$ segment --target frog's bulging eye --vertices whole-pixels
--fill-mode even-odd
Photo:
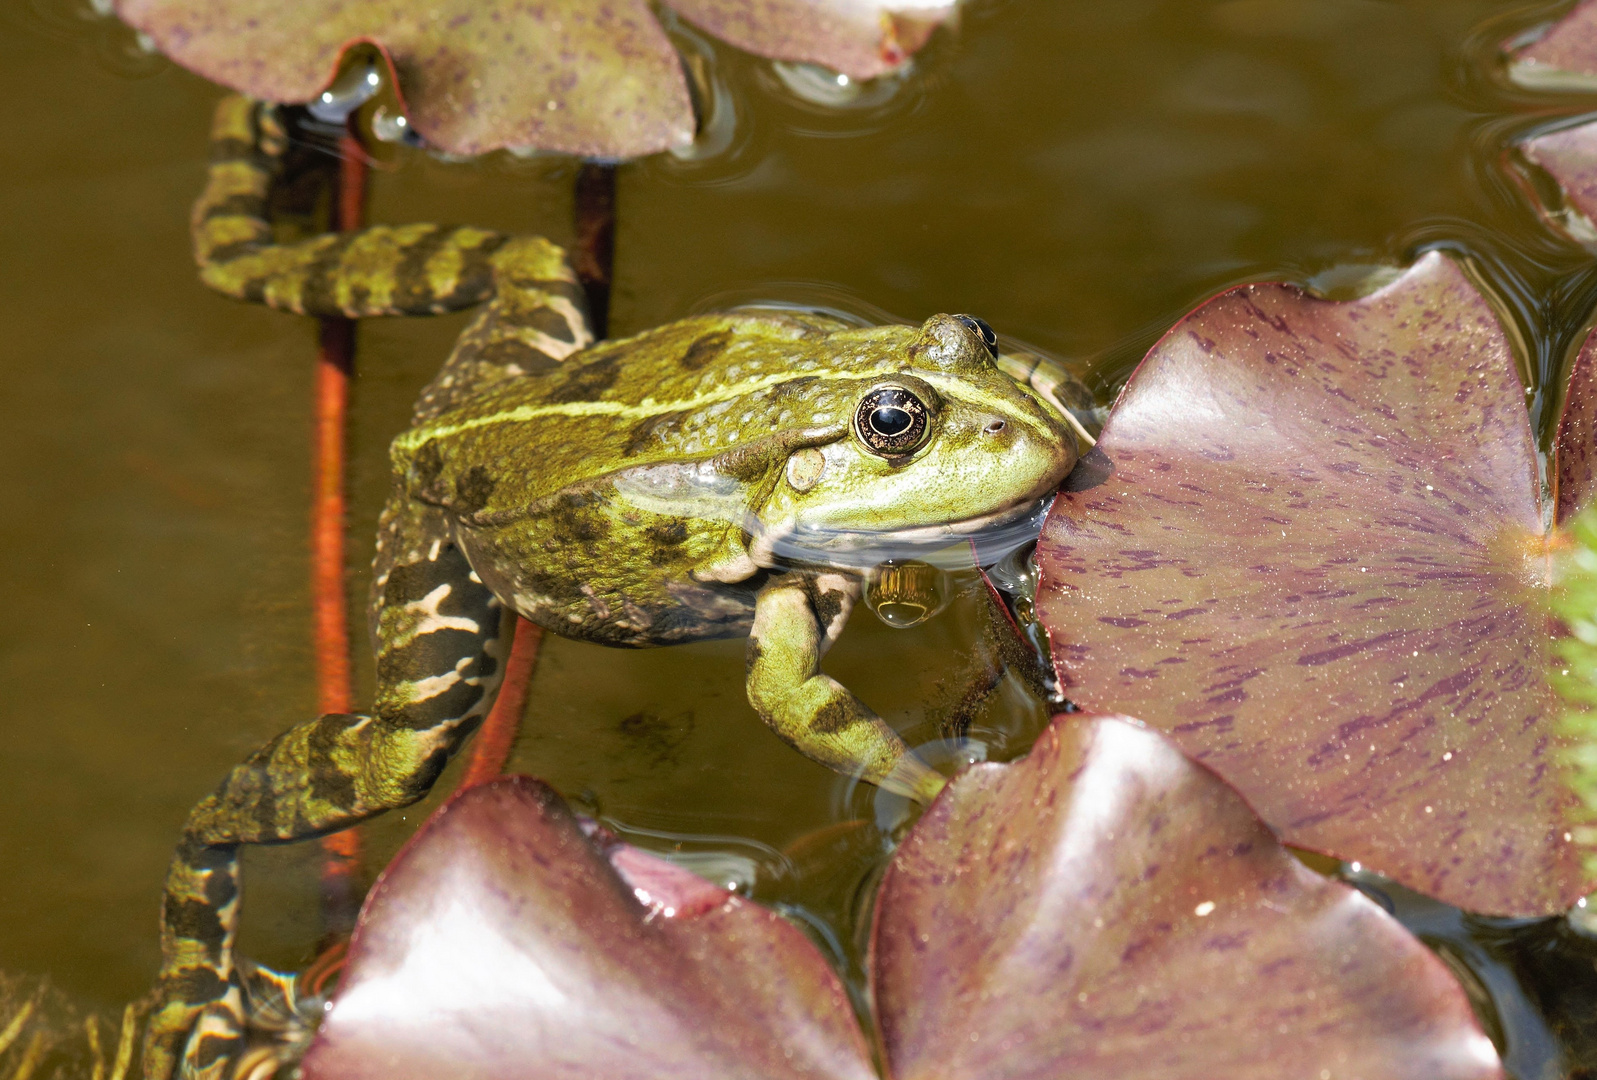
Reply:
[[[996,334],[988,323],[981,319],[970,315],[959,314],[954,317],[976,334],[993,358],[997,358],[999,354]]]
[[[912,453],[924,443],[929,429],[928,406],[909,390],[895,386],[875,388],[865,395],[856,412],[855,425],[857,436],[867,449],[880,456],[894,457]]]

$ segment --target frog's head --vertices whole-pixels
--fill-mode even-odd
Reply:
[[[776,557],[860,567],[923,549],[947,547],[1033,515],[1040,501],[1053,493],[1077,460],[1077,440],[1061,415],[998,369],[996,337],[983,321],[966,316],[936,315],[919,328],[891,326],[839,335],[858,342],[858,355],[870,357],[859,378],[832,384],[829,405],[849,418],[847,433],[823,444],[796,449],[762,512],[751,555],[767,566]]]

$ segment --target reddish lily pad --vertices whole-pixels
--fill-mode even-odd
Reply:
[[[1354,302],[1326,302],[1284,284],[1231,289],[1186,317],[1151,351],[1123,391],[1098,444],[1115,469],[1104,484],[1060,495],[1043,530],[1039,603],[1067,695],[1088,710],[1134,712],[1235,786],[1288,842],[1356,862],[1455,905],[1479,911],[1536,916],[1565,910],[1590,887],[1566,830],[1574,803],[1557,776],[1559,704],[1543,677],[1549,628],[1537,599],[1548,575],[1536,459],[1521,382],[1492,309],[1452,262],[1433,252],[1384,289]]]
[[[1110,1075],[1129,1080],[1280,1076],[1496,1080],[1498,1059],[1445,966],[1363,895],[1309,872],[1280,847],[1234,792],[1136,721],[1059,717],[1023,763],[976,766],[955,779],[895,854],[877,902],[870,966],[884,1057],[894,1080]],[[546,786],[515,777],[468,790],[444,806],[401,853],[369,896],[332,1009],[302,1065],[309,1080],[358,1080],[369,1077],[758,1077],[860,1080],[875,1074],[841,986],[810,942],[778,917],[652,856],[588,833]]]
[[[467,789],[430,820],[384,874],[367,901],[337,996],[303,1067],[307,1080],[433,1080],[437,1077],[643,1078],[862,1079],[874,1075],[845,990],[803,933],[774,914],[640,851],[612,847],[613,861],[548,787],[526,778],[508,778]]]
[[[530,146],[598,156],[632,156],[690,142],[694,132],[691,105],[678,57],[644,0],[597,4],[581,0],[431,0],[424,4],[395,0],[289,0],[265,7],[254,0],[117,0],[118,15],[151,38],[166,56],[208,78],[254,97],[290,103],[310,102],[330,84],[344,50],[357,42],[377,43],[391,60],[408,107],[411,127],[430,144],[452,153],[475,154],[506,146]]]
[[[1551,225],[1580,243],[1591,244],[1597,238],[1597,171],[1597,124],[1584,124],[1531,138],[1521,144],[1521,150],[1529,161],[1545,170],[1563,190],[1566,206],[1542,206],[1543,213]]]
[[[666,0],[679,13],[724,40],[756,55],[819,64],[859,79],[875,77],[893,70],[922,46],[938,24],[953,14],[954,0],[695,0]]]
[[[1019,764],[975,766],[954,780],[897,852],[880,889],[871,958],[879,1028],[893,1080],[994,1080],[1070,1076],[1194,1080],[1296,1077],[1453,1080],[1501,1077],[1497,1056],[1445,966],[1377,906],[1352,889],[1314,874],[1283,849],[1234,792],[1155,733],[1126,718],[1059,719]]]
[[[1554,89],[1588,89],[1597,84],[1597,0],[1584,1],[1550,27],[1537,40],[1515,51],[1510,64],[1510,74],[1515,81],[1530,87]]]
[[[1573,361],[1555,446],[1555,497],[1557,518],[1560,523],[1566,522],[1592,501],[1597,492],[1597,328],[1585,340]]]
[[[232,89],[267,100],[295,103],[311,102],[329,85],[345,50],[360,42],[377,45],[387,56],[409,111],[410,127],[432,146],[456,154],[475,154],[506,147],[547,149],[599,157],[627,158],[686,144],[694,137],[694,117],[682,63],[645,0],[431,0],[426,5],[393,0],[288,0],[266,7],[253,0],[116,0],[118,14],[178,63]],[[883,73],[917,49],[953,4],[925,0],[670,0],[685,16],[751,51],[776,58],[817,62],[862,78]]]

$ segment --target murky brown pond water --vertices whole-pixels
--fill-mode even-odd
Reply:
[[[1158,334],[1202,298],[1238,281],[1286,278],[1335,291],[1357,265],[1403,261],[1434,245],[1468,256],[1517,321],[1533,386],[1551,379],[1597,301],[1593,257],[1545,229],[1502,159],[1513,138],[1597,106],[1597,98],[1522,92],[1502,79],[1496,44],[1565,10],[1570,4],[1440,0],[971,0],[959,30],[939,33],[909,81],[886,100],[827,110],[797,99],[769,65],[705,43],[737,117],[728,146],[696,162],[663,156],[622,167],[612,334],[626,334],[720,301],[814,295],[814,285],[914,320],[940,310],[974,311],[1003,331],[1077,360],[1107,398]],[[305,538],[313,323],[212,296],[197,283],[188,252],[187,207],[200,187],[213,86],[137,51],[129,34],[65,0],[8,0],[0,15],[3,353],[0,674],[0,969],[44,973],[89,1002],[108,1006],[144,991],[156,963],[155,910],[168,855],[189,806],[252,747],[313,711]],[[870,799],[769,736],[744,701],[740,641],[636,653],[548,640],[514,763],[657,845],[689,833],[732,874],[818,828],[872,808]],[[1561,996],[1597,1013],[1589,946],[1553,928],[1476,923],[1422,906],[1423,920],[1498,996],[1520,1080],[1569,1074],[1534,1013]],[[373,181],[374,221],[446,220],[570,238],[572,162],[556,158],[447,164],[406,152]],[[363,596],[372,525],[386,486],[386,446],[462,324],[456,317],[363,324],[353,422],[352,593]],[[896,723],[929,738],[928,688],[975,631],[974,601],[912,631],[891,631],[859,612],[828,668]],[[316,941],[315,848],[249,853],[246,950],[271,963],[302,965]],[[836,925],[856,882],[794,872],[765,892]],[[984,715],[995,756],[1020,753],[1042,717],[1034,702],[1008,693]],[[374,868],[437,800],[372,827]]]

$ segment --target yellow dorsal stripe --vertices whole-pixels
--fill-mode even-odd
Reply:
[[[866,381],[874,377],[891,377],[892,372],[829,371],[815,371],[775,373],[716,388],[688,398],[659,402],[647,398],[638,404],[610,401],[573,402],[539,405],[526,405],[491,415],[415,428],[400,435],[393,443],[395,450],[412,451],[431,439],[448,437],[491,426],[528,422],[547,417],[614,417],[637,420],[679,411],[694,411],[773,387],[796,379],[809,377],[829,381]],[[1012,413],[1014,402],[961,380],[923,372],[913,372],[916,377],[969,403]]]
[[[616,417],[639,420],[675,411],[693,411],[807,376],[836,381],[861,378],[858,373],[833,372],[779,373],[747,380],[721,387],[687,398],[658,402],[648,398],[637,404],[612,401],[571,402],[541,405],[525,405],[499,413],[450,423],[429,425],[403,433],[394,441],[395,448],[412,449],[433,438],[447,437],[494,425],[526,422],[546,417]]]

